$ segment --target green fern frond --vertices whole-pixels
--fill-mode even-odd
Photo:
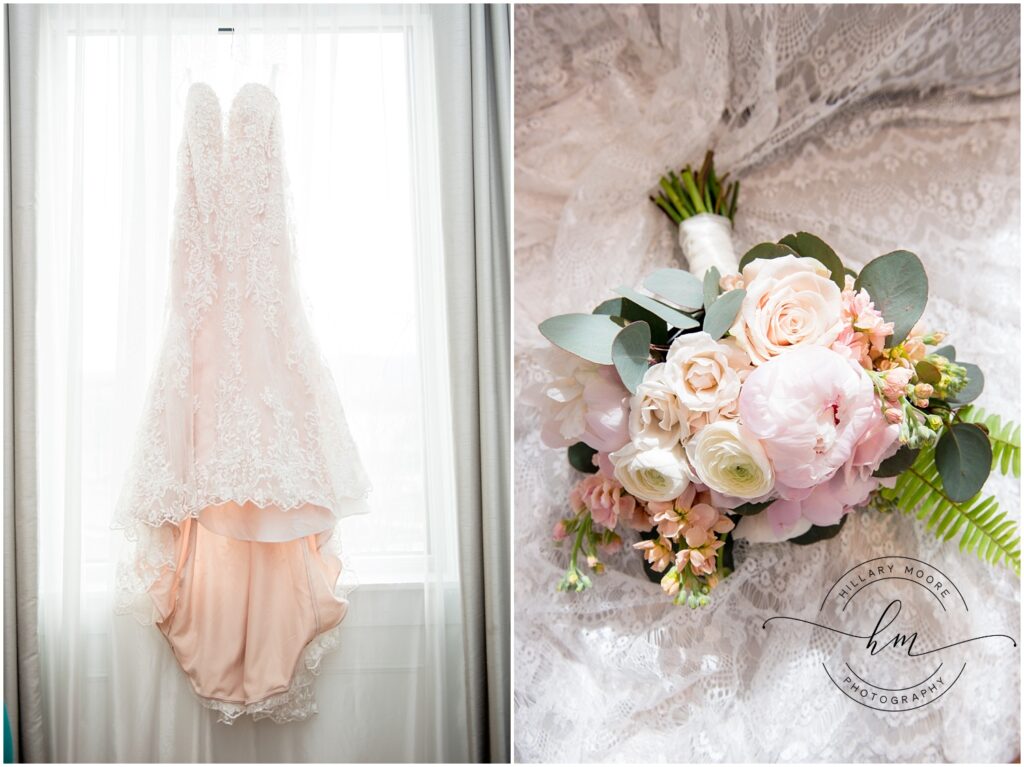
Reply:
[[[988,431],[993,453],[992,470],[999,470],[1003,475],[1007,475],[1012,471],[1014,477],[1021,477],[1021,446],[1020,442],[1021,426],[1010,421],[1003,421],[997,414],[989,414],[980,408],[968,406],[957,411],[957,417],[962,421],[984,425]]]
[[[995,497],[983,497],[980,492],[966,502],[955,502],[946,495],[934,459],[934,447],[923,448],[912,466],[899,476],[893,488],[883,488],[879,494],[907,514],[913,514],[942,541],[948,541],[960,534],[959,548],[963,551],[974,552],[983,560],[993,565],[1003,562],[1020,575],[1020,537],[1016,522],[1004,512],[1000,512]]]

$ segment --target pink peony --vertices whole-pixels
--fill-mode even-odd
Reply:
[[[756,369],[746,380],[740,398],[741,422],[759,439],[775,470],[777,493],[790,500],[806,497],[812,488],[830,479],[850,458],[870,427],[882,413],[872,383],[864,371],[827,347],[805,346],[772,358]]]
[[[872,475],[882,461],[892,455],[899,447],[899,427],[888,422],[880,409],[876,407],[849,460],[828,480],[812,488],[806,494],[796,493],[789,499],[779,499],[759,515],[743,518],[737,531],[737,536],[756,542],[770,542],[786,540],[801,535],[813,525],[828,526],[837,524],[845,514],[864,502],[881,482]]]
[[[541,408],[544,422],[541,434],[542,441],[549,447],[566,447],[581,441],[600,451],[609,452],[620,449],[629,441],[628,424],[630,395],[613,367],[597,365],[556,349],[551,349],[546,360],[554,378],[526,392],[525,400]]]

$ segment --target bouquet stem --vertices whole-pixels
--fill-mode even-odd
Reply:
[[[732,245],[731,232],[736,211],[740,182],[728,182],[728,173],[719,178],[715,172],[713,152],[709,149],[700,168],[696,171],[688,165],[677,174],[672,170],[659,179],[660,192],[657,197],[651,196],[651,201],[679,227],[679,241],[691,272],[700,279],[714,265],[722,275],[738,271],[738,261]]]

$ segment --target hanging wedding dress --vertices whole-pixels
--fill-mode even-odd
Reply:
[[[178,163],[178,193],[172,237],[172,269],[167,331],[149,393],[140,434],[114,519],[133,543],[131,558],[119,568],[119,609],[157,624],[202,701],[228,723],[244,713],[286,722],[316,713],[310,682],[323,654],[337,643],[337,630],[347,608],[334,529],[339,518],[365,511],[369,484],[350,435],[333,381],[317,349],[301,303],[294,269],[278,100],[267,87],[249,83],[236,94],[223,134],[221,108],[213,88],[197,83],[189,91]]]

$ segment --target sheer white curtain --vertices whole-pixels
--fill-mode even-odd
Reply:
[[[436,109],[430,7],[389,6],[52,6],[40,6],[38,373],[39,431],[40,636],[49,756],[59,761],[459,761],[467,754],[458,572],[437,162]],[[163,326],[175,160],[188,86],[200,80],[213,86],[226,112],[240,85],[254,80],[274,88],[282,106],[286,163],[294,195],[299,270],[313,326],[341,391],[351,428],[373,483],[372,515],[343,521],[339,534],[359,581],[337,652],[325,659],[316,689],[321,714],[304,723],[281,725],[243,720],[227,728],[199,704],[158,631],[112,614],[113,568],[122,542],[109,525]]]

